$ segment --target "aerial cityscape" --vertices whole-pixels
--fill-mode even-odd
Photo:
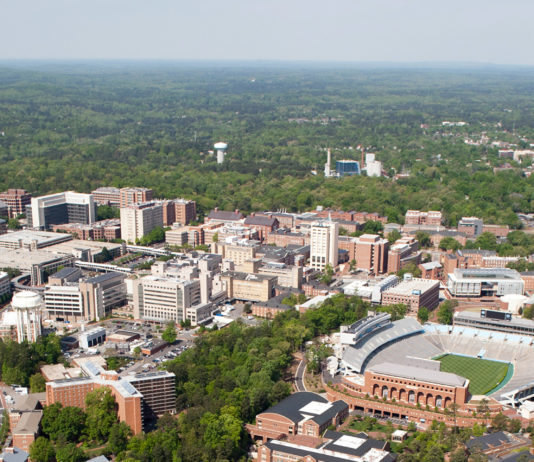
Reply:
[[[522,43],[534,6],[514,4],[512,8],[476,0],[455,17],[451,9],[465,7],[456,0],[447,8],[416,1],[405,11],[391,0],[369,4],[341,0],[333,12],[313,0],[307,5],[241,5],[231,0],[225,7],[208,0],[211,11],[163,0],[159,6],[121,0],[84,5],[52,0],[48,9],[29,0],[6,7],[8,20],[0,38],[18,38],[0,54],[0,462],[464,462],[534,462],[534,61]],[[498,17],[507,21],[515,8],[518,32],[498,39],[485,26]],[[316,19],[323,21],[320,41],[307,26]],[[411,30],[427,15],[426,21],[415,44]],[[346,29],[352,20],[362,29],[352,37]]]

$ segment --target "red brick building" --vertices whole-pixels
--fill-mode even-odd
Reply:
[[[268,234],[274,232],[279,227],[279,223],[277,219],[272,217],[257,216],[253,213],[247,217],[244,222],[244,226],[253,229],[255,229],[258,233],[259,240],[263,242],[267,238]]]
[[[356,267],[359,269],[365,270],[374,275],[382,274],[387,272],[387,264],[389,245],[389,241],[377,235],[363,234],[359,238],[355,238],[355,253]],[[349,260],[350,258],[350,250],[349,252]]]
[[[412,278],[414,279],[402,281],[397,285],[388,289],[382,293],[382,305],[387,306],[397,304],[405,304],[410,312],[414,314],[418,313],[420,307],[425,307],[430,310],[436,308],[439,304],[439,289],[440,283],[436,280],[430,280],[418,278]]]
[[[338,426],[348,417],[349,407],[346,402],[339,400],[331,402],[316,393],[306,392],[297,392],[286,398],[276,405],[256,416],[256,425],[248,424],[247,429],[252,439],[260,439],[264,442],[270,439],[286,438],[290,441],[293,436],[302,436],[316,438],[320,438],[329,426]]]
[[[8,214],[9,218],[16,218],[18,215],[26,213],[26,206],[30,205],[32,195],[23,189],[8,189],[7,191],[0,193],[0,200],[4,201],[8,208]]]
[[[438,226],[441,225],[442,219],[442,215],[440,211],[433,211],[423,212],[416,210],[407,210],[405,217],[405,225],[434,225]]]

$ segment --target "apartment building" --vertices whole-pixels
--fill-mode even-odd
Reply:
[[[330,220],[324,220],[312,224],[310,230],[310,267],[323,271],[327,265],[331,265],[335,269],[338,264],[338,223]]]
[[[138,203],[144,203],[149,202],[153,200],[153,191],[152,189],[137,187],[128,187],[120,189],[119,198],[119,204],[120,208],[126,208]]]
[[[32,203],[26,207],[26,211],[28,223],[28,227],[39,229],[48,229],[54,224],[75,223],[90,224],[95,222],[96,218],[96,206],[92,195],[69,191],[30,199]]]
[[[155,228],[159,226],[163,226],[163,206],[154,202],[138,203],[120,208],[121,232],[122,239],[128,242],[136,242]]]
[[[26,213],[26,208],[31,202],[31,194],[23,189],[9,189],[1,193],[0,194],[0,200],[4,202],[7,206],[8,210],[8,218],[16,218],[18,215]]]
[[[357,269],[368,271],[370,273],[376,275],[387,272],[388,257],[389,241],[377,235],[365,234],[355,239],[355,257]]]
[[[196,219],[196,202],[191,200],[181,199],[176,199],[172,200],[166,200],[162,201],[163,213],[163,222],[165,226],[170,226],[176,223],[178,223],[183,226]]]

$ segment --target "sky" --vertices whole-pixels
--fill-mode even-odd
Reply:
[[[532,22],[534,15],[534,1],[530,0],[288,0],[0,0],[0,59],[143,59],[166,60],[260,60],[413,63],[487,63],[507,65],[534,65]]]

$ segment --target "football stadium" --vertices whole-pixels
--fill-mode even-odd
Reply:
[[[335,339],[337,362],[329,364],[329,371],[324,382],[333,384],[333,388],[355,396],[379,399],[384,403],[400,406],[413,405],[419,410],[424,409],[447,414],[452,403],[466,415],[476,416],[482,401],[489,403],[496,413],[505,406],[518,407],[523,401],[534,398],[534,383],[532,369],[534,358],[534,336],[483,329],[474,327],[431,324],[422,325],[413,318],[406,318],[392,322],[388,313],[378,313],[343,328]],[[400,411],[399,415],[409,418],[419,413]],[[353,408],[358,409],[367,405],[355,401]],[[369,406],[370,411],[375,412],[378,406]]]

